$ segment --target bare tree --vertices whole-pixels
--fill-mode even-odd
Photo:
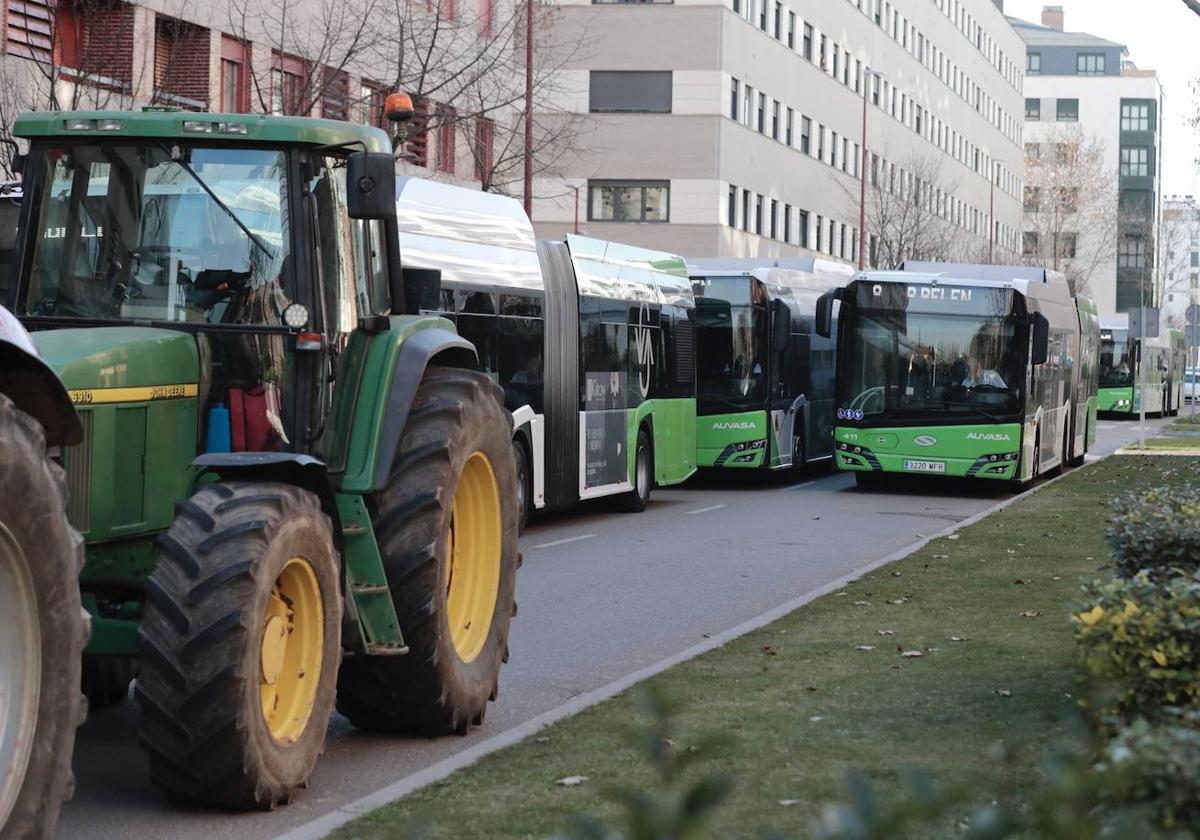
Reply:
[[[1105,162],[1105,146],[1099,138],[1085,137],[1076,124],[1053,123],[1039,137],[1039,142],[1027,144],[1024,205],[1025,215],[1023,258],[1028,264],[1064,272],[1073,291],[1087,293],[1094,272],[1114,258],[1117,240],[1117,176]]]
[[[905,260],[940,261],[972,256],[965,250],[951,211],[951,201],[958,183],[945,176],[942,156],[914,150],[899,161],[886,160],[887,154],[874,159],[867,176],[865,227],[871,251],[868,256],[870,264],[880,269],[897,269]],[[857,184],[853,190],[847,190],[855,215],[858,211],[859,199]]]
[[[1190,204],[1164,206],[1161,222],[1161,243],[1160,252],[1161,270],[1158,274],[1154,298],[1164,307],[1171,294],[1181,294],[1190,299],[1193,290],[1192,283],[1193,268],[1191,264],[1192,236],[1196,228],[1196,208]],[[1175,311],[1169,314],[1176,322],[1171,326],[1182,327],[1183,323]]]

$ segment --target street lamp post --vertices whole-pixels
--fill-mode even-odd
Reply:
[[[532,205],[533,163],[532,156],[533,134],[532,112],[533,104],[533,32],[534,0],[526,0],[525,90],[524,103],[525,110],[524,133],[523,184],[523,204],[526,215],[532,218]]]

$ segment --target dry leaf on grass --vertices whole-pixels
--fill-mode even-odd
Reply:
[[[900,656],[904,658],[919,658],[924,656],[923,652],[919,650],[908,650],[901,652]]]
[[[572,787],[581,785],[589,781],[589,777],[582,775],[574,775],[561,778],[555,781],[555,786]]]
[[[1011,690],[1005,689],[997,689],[994,693],[1001,697],[1008,698],[1012,697],[1012,693]]]
[[[875,650],[877,648],[873,645],[859,645],[855,647],[855,651],[860,651],[867,652]]]
[[[777,804],[782,807],[791,807],[799,803],[801,800],[793,799],[782,799],[777,801]]]
[[[1032,618],[1041,616],[1042,612],[1039,610],[1025,610],[1020,613],[1020,617]]]
[[[883,636],[891,636],[895,635],[895,631],[891,629],[882,629],[877,631],[878,635]]]

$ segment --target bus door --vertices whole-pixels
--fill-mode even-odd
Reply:
[[[782,298],[775,298],[770,302],[767,335],[763,337],[766,345],[769,373],[768,409],[769,431],[768,466],[773,469],[790,467],[802,455],[803,447],[801,442],[804,429],[797,427],[797,418],[801,407],[802,383],[797,381],[802,374],[803,360],[799,355],[802,350],[793,339],[793,311]]]

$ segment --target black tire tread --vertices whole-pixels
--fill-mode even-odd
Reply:
[[[0,518],[29,556],[38,558],[30,567],[39,608],[43,649],[42,685],[35,739],[21,788],[8,819],[0,827],[0,840],[53,837],[61,804],[73,794],[73,778],[70,765],[76,729],[86,717],[87,703],[81,691],[82,651],[90,634],[90,617],[82,607],[78,576],[84,561],[84,541],[66,519],[67,488],[65,471],[47,456],[43,429],[37,421],[17,408],[8,397],[0,393],[0,488],[21,488],[20,493],[0,493]]]
[[[317,523],[316,538],[330,540],[324,550],[332,561],[334,580],[339,576],[332,543],[332,527],[315,494],[286,484],[259,482],[231,482],[201,485],[190,500],[177,506],[178,515],[168,531],[159,537],[159,560],[148,581],[145,615],[138,634],[141,668],[134,693],[142,711],[140,741],[149,754],[151,779],[174,800],[232,809],[268,809],[289,800],[299,785],[266,772],[250,733],[257,710],[243,702],[248,681],[258,684],[258,673],[242,673],[241,653],[258,632],[254,617],[242,614],[254,593],[274,582],[266,580],[267,570],[250,558],[260,558],[284,525],[303,517]],[[333,680],[330,676],[323,720],[319,693],[310,726],[319,727],[321,746],[332,702]],[[340,629],[340,591],[335,598],[338,621],[324,629],[327,635]]]
[[[432,367],[426,371],[407,421],[387,489],[368,500],[396,612],[410,653],[400,656],[346,658],[339,675],[338,710],[358,727],[383,732],[414,732],[429,735],[467,732],[474,720],[482,720],[488,699],[494,694],[511,619],[517,552],[518,512],[514,490],[515,463],[512,457],[511,416],[503,407],[503,391],[482,373],[458,368]],[[484,650],[472,664],[461,663],[450,644],[441,609],[441,552],[457,479],[467,456],[477,449],[487,452],[500,486],[504,533],[500,589],[490,637]]]

